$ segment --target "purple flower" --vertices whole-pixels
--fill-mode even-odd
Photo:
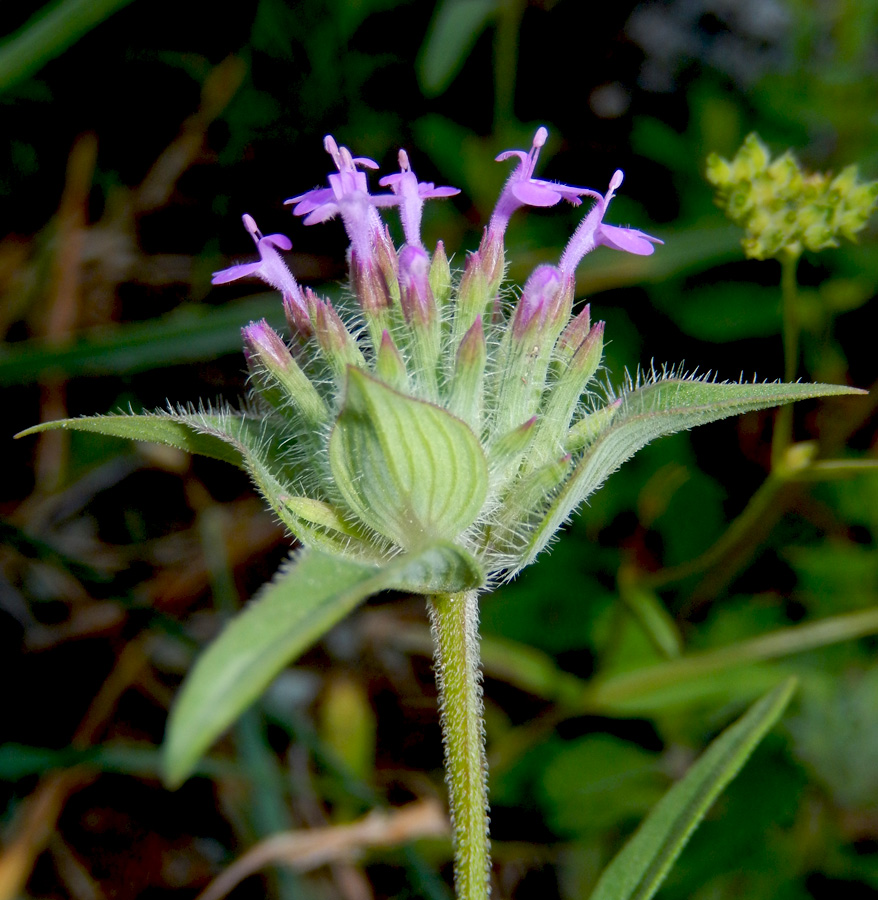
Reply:
[[[654,251],[654,243],[663,244],[661,240],[634,229],[608,225],[603,222],[608,206],[624,177],[622,170],[616,170],[610,182],[606,196],[597,195],[598,201],[588,214],[572,236],[560,260],[560,269],[566,274],[572,274],[583,257],[597,246],[601,245],[638,255],[651,255]]]
[[[307,318],[307,310],[301,289],[277,250],[289,251],[292,246],[290,239],[282,234],[263,235],[252,217],[244,213],[242,220],[245,228],[252,236],[261,257],[255,262],[240,264],[213,273],[212,284],[216,285],[229,283],[242,278],[255,276],[281,292],[286,303],[293,305]]]
[[[460,193],[459,189],[451,187],[437,187],[432,183],[418,181],[416,175],[411,169],[406,151],[400,149],[398,157],[401,172],[380,178],[379,185],[390,187],[397,199],[406,242],[410,246],[422,247],[420,228],[424,199],[449,197]]]
[[[369,195],[366,175],[357,168],[377,169],[378,165],[371,159],[360,157],[354,158],[345,146],[339,147],[331,135],[327,135],[324,140],[324,147],[334,160],[338,173],[328,175],[329,187],[315,189],[288,200],[285,204],[293,204],[293,215],[306,216],[303,223],[310,225],[326,221],[340,214],[353,248],[362,261],[372,256],[373,235],[382,227],[375,207],[395,205],[398,199],[393,195]]]
[[[600,198],[601,194],[589,189],[565,185],[532,178],[540,150],[547,140],[548,130],[542,126],[536,131],[530,151],[512,150],[505,151],[496,157],[496,161],[503,161],[512,157],[518,157],[520,162],[507,181],[499,198],[489,224],[489,232],[504,233],[513,212],[523,205],[542,207],[553,206],[563,199],[577,207],[581,202],[580,196],[585,195]]]

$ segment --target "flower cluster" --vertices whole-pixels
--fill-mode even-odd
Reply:
[[[713,152],[707,159],[707,180],[717,188],[716,201],[734,222],[746,228],[743,246],[748,256],[759,259],[776,257],[783,251],[797,256],[805,249],[814,252],[837,245],[840,237],[853,241],[866,224],[878,201],[878,181],[860,182],[856,165],[847,166],[836,176],[824,173],[806,173],[790,151],[772,160],[768,149],[755,133],[751,133],[730,162]]]
[[[579,455],[614,413],[618,400],[599,409],[581,399],[601,362],[604,323],[591,324],[588,307],[572,316],[576,268],[585,255],[600,245],[638,255],[650,255],[659,239],[603,221],[624,174],[616,170],[606,193],[537,179],[533,174],[548,131],[539,128],[530,151],[509,150],[496,158],[518,160],[503,189],[477,252],[469,254],[461,274],[453,274],[442,242],[429,254],[420,237],[424,200],[454,196],[458,190],[418,181],[404,150],[399,152],[399,172],[379,179],[384,192],[371,192],[364,170],[378,168],[373,160],[354,156],[328,136],[324,145],[338,170],[328,176],[328,184],[287,200],[307,226],[339,216],[350,240],[350,277],[357,308],[346,313],[297,283],[279,254],[292,246],[284,235],[262,235],[250,215],[243,218],[261,259],[215,273],[214,284],[256,276],[281,292],[292,339],[290,346],[262,320],[242,330],[252,383],[270,432],[284,451],[260,483],[279,515],[302,542],[355,558],[382,558],[438,540],[455,541],[477,557],[489,573],[512,573],[532,558],[552,535],[544,526],[546,509],[572,471]],[[511,308],[500,298],[505,269],[504,236],[511,216],[520,206],[554,206],[563,199],[578,207],[585,197],[593,202],[556,265],[539,265]],[[397,250],[381,215],[392,206],[400,215],[405,243]]]

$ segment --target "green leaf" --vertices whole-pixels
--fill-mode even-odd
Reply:
[[[447,88],[463,65],[481,33],[487,26],[499,6],[498,0],[444,0],[437,7],[418,61],[418,75],[421,86],[427,96],[437,96]]]
[[[572,474],[532,533],[531,539],[522,556],[520,567],[528,565],[577,507],[629,458],[656,438],[745,412],[767,408],[803,399],[861,393],[857,388],[822,384],[744,383],[720,383],[671,377],[665,377],[629,391],[623,397],[623,402],[607,427],[588,448]]]
[[[414,549],[442,540],[453,540],[473,522],[483,506],[488,486],[487,464],[478,440],[466,424],[438,406],[402,395],[357,369],[349,368],[344,404],[328,445],[333,478],[348,506],[362,522],[403,548]]]
[[[0,347],[0,384],[30,383],[49,372],[62,376],[136,373],[198,360],[213,360],[222,354],[241,353],[241,322],[266,318],[271,325],[283,327],[284,313],[275,293],[265,293],[246,300],[217,306],[189,303],[164,316],[148,321],[90,329],[77,336],[71,344],[57,345],[43,339],[34,339]]]
[[[171,711],[163,750],[165,780],[171,788],[181,784],[213,741],[260,695],[277,674],[366,598],[379,591],[393,588],[425,592],[453,592],[481,587],[484,577],[477,563],[462,550],[447,544],[435,544],[418,554],[398,556],[383,566],[361,563],[308,549],[282,570],[228,626],[196,662]]]
[[[654,895],[694,830],[719,794],[737,774],[764,736],[780,717],[795,689],[795,679],[790,679],[757,702],[744,716],[720,735],[680,781],[670,789],[603,873],[590,900],[648,900]]]
[[[57,57],[84,35],[108,18],[117,10],[127,5],[132,0],[58,0],[44,6],[28,20],[22,28],[0,45],[0,91],[35,73],[48,61]]]
[[[86,431],[126,439],[164,444],[193,453],[228,462],[243,469],[245,462],[240,451],[215,434],[206,434],[199,431],[188,417],[165,414],[149,414],[145,415],[112,415],[60,420],[36,425],[17,434],[16,438],[56,429]]]

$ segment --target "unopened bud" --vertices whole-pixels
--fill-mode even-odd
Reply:
[[[450,266],[444,247],[444,243],[440,240],[437,244],[431,263],[429,275],[429,283],[437,305],[441,307],[445,306],[450,300],[453,284]]]
[[[315,336],[323,354],[337,376],[343,376],[348,365],[365,367],[365,360],[355,339],[348,330],[330,302],[318,298],[310,289],[306,289],[305,295]]]
[[[562,483],[569,473],[572,465],[572,455],[567,454],[549,462],[517,480],[512,489],[508,491],[496,514],[493,533],[498,541],[504,541],[511,552],[517,546],[519,524],[543,510],[558,486]]]
[[[480,254],[476,252],[469,254],[461,279],[455,311],[453,338],[458,342],[474,323],[477,317],[489,314],[494,294],[489,293],[488,283],[482,267]]]
[[[579,347],[588,335],[591,327],[590,320],[590,305],[586,304],[579,314],[571,319],[556,342],[555,351],[555,357],[561,363],[568,363],[576,352]]]
[[[297,297],[285,291],[282,296],[283,307],[287,323],[291,334],[304,340],[312,335],[313,329],[308,315],[301,303],[303,294]],[[309,290],[306,289],[305,297]]]
[[[496,294],[505,275],[506,267],[503,233],[494,229],[486,228],[479,249],[479,254],[482,268],[484,272],[490,295]]]
[[[405,363],[401,354],[389,332],[385,330],[383,331],[377,353],[376,368],[377,373],[384,383],[393,388],[400,391],[405,391],[409,389],[409,381]]]
[[[424,327],[437,320],[435,301],[429,280],[430,270],[430,260],[426,252],[420,247],[406,245],[400,253],[399,266],[399,279],[401,292],[400,301],[406,322],[413,327]]]
[[[448,409],[471,426],[476,433],[480,433],[483,410],[483,384],[487,355],[487,350],[481,315],[476,320],[466,333],[461,341],[457,352],[448,403]]]
[[[265,389],[266,396],[273,405],[282,410],[295,410],[310,427],[315,428],[322,425],[329,418],[326,405],[314,386],[298,365],[283,340],[264,320],[253,322],[242,329],[247,361],[252,374]]]
[[[361,260],[352,251],[350,265],[352,284],[360,305],[374,346],[379,346],[383,332],[389,327],[392,298],[388,291],[386,282],[381,270],[371,259]]]
[[[525,453],[528,449],[537,430],[538,417],[534,416],[505,434],[500,436],[489,450],[489,465],[492,476],[492,484],[495,490],[502,490],[503,485],[518,472]]]
[[[401,305],[407,328],[402,328],[403,348],[410,355],[414,380],[422,390],[424,398],[436,401],[439,397],[437,371],[440,354],[440,322],[429,280],[430,260],[427,254],[421,247],[406,245],[400,253],[400,270]]]
[[[563,276],[559,269],[553,266],[545,265],[537,267],[526,283],[513,317],[512,328],[513,338],[520,341],[538,339],[546,332],[554,329],[559,321],[564,322],[569,314],[569,303],[572,299],[569,283],[571,279]]]
[[[568,452],[574,453],[594,442],[603,432],[609,428],[623,402],[622,398],[618,398],[608,405],[604,407],[586,415],[570,428],[564,443]]]
[[[511,327],[504,336],[500,351],[501,380],[497,404],[497,431],[502,433],[536,413],[546,381],[547,368],[557,338],[569,316],[573,295],[573,277],[563,275],[559,269],[551,266],[540,266],[533,273],[526,284],[513,317]]]
[[[391,306],[399,301],[400,295],[398,280],[398,256],[387,226],[382,229],[378,229],[374,232],[375,244],[375,260],[384,280]]]

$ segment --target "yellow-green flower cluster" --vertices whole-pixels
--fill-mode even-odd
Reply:
[[[716,201],[733,221],[747,229],[742,242],[747,256],[759,259],[777,257],[784,253],[799,255],[804,250],[815,251],[837,246],[841,237],[854,241],[857,233],[864,228],[878,201],[878,181],[864,182],[859,180],[856,165],[848,166],[834,177],[829,173],[809,173],[803,170],[797,159],[788,151],[773,160],[768,149],[755,133],[751,133],[730,161],[714,153],[708,156],[706,178],[717,189]]]

